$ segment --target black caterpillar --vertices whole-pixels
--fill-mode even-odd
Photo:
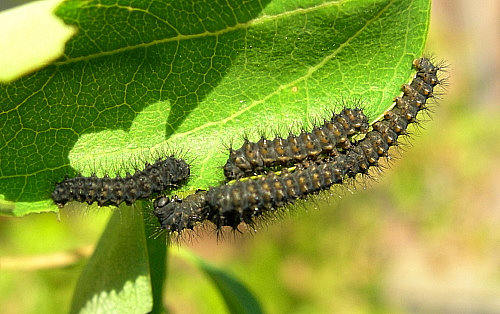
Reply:
[[[115,205],[117,206],[124,202],[129,206],[138,199],[143,199],[148,198],[154,193],[161,193],[170,187],[174,187],[180,184],[188,178],[190,173],[189,165],[183,160],[172,157],[168,157],[164,159],[159,158],[152,164],[146,163],[144,170],[136,170],[134,174],[127,173],[124,178],[118,175],[114,178],[111,178],[107,175],[102,178],[97,177],[95,174],[89,177],[78,176],[74,178],[69,178],[57,184],[52,194],[52,198],[59,207],[63,207],[69,201],[87,202],[89,205],[96,201],[99,206]]]
[[[260,178],[237,181],[233,184],[226,184],[203,191],[199,191],[183,199],[176,197],[170,198],[163,196],[154,201],[154,212],[158,219],[162,228],[170,232],[181,232],[185,229],[192,229],[198,224],[208,220],[214,223],[219,229],[226,225],[236,229],[241,222],[253,225],[255,218],[296,200],[329,188],[335,184],[341,184],[345,178],[354,177],[358,174],[367,174],[370,167],[378,165],[379,157],[387,157],[389,148],[396,145],[399,136],[405,134],[408,124],[415,122],[417,113],[426,108],[427,99],[433,97],[433,88],[440,83],[436,73],[441,69],[435,66],[425,57],[412,62],[417,72],[411,84],[402,85],[403,96],[395,98],[395,106],[384,114],[383,119],[374,123],[371,131],[367,132],[364,138],[352,144],[350,148],[340,151],[337,155],[314,161],[298,164],[296,170],[290,173],[286,168],[279,174],[272,172]]]
[[[361,109],[351,109],[345,108],[338,114],[334,114],[329,121],[325,120],[323,125],[316,127],[310,132],[303,131],[298,135],[291,134],[285,139],[280,137],[270,140],[262,138],[257,142],[245,141],[241,148],[234,150],[230,148],[230,156],[224,167],[224,173],[227,181],[235,180],[240,178],[263,173],[267,170],[277,166],[284,167],[299,163],[305,160],[316,160],[319,156],[324,155],[334,156],[339,154],[338,149],[345,150],[351,148],[351,143],[350,139],[353,135],[366,133],[369,127],[368,120]]]
[[[269,211],[283,206],[307,195],[316,193],[338,183],[342,183],[346,173],[346,155],[340,155],[328,161],[313,162],[309,167],[290,172],[285,169],[280,175],[271,172],[260,178],[243,181],[238,180],[232,185],[227,184],[211,188],[207,191],[200,191],[185,198],[181,199],[175,196],[171,199],[167,197],[160,197],[154,201],[155,214],[159,220],[161,227],[171,232],[180,232],[185,229],[192,229],[199,223],[206,221],[212,221],[219,229],[223,226],[230,226],[235,230],[242,221],[253,226],[255,218]]]

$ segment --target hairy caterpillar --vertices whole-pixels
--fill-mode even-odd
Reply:
[[[127,173],[125,177],[118,176],[111,178],[107,175],[102,178],[93,175],[89,177],[79,176],[73,178],[69,178],[57,184],[52,194],[52,198],[59,207],[63,207],[67,202],[71,201],[86,202],[90,204],[97,202],[99,206],[114,205],[119,206],[123,201],[129,206],[138,199],[148,198],[154,193],[161,193],[170,187],[174,187],[180,184],[187,179],[190,173],[189,165],[183,160],[171,157],[157,159],[153,164],[146,163],[144,170],[136,170],[134,174]]]
[[[230,148],[230,155],[228,160],[224,167],[224,172],[225,176],[228,181],[262,173],[269,169],[277,166],[284,167],[288,166],[308,160],[315,160],[322,155],[334,156],[338,154],[340,149],[349,149],[351,146],[350,138],[354,135],[367,132],[369,126],[367,117],[363,114],[362,110],[357,108],[353,109],[345,108],[338,114],[334,114],[332,118],[328,121],[324,121],[323,125],[315,127],[311,132],[302,131],[299,135],[290,134],[287,138],[278,137],[272,140],[262,138],[257,142],[245,141],[241,148],[234,150]]]

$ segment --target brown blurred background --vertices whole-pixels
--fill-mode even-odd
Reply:
[[[343,191],[340,197],[325,198],[317,203],[318,210],[299,208],[282,219],[260,228],[256,234],[231,236],[218,243],[212,231],[184,246],[219,266],[225,268],[252,288],[268,313],[500,313],[500,17],[500,0],[434,0],[427,52],[448,64],[448,86],[445,94],[435,107],[430,120],[414,131],[415,135],[402,153],[376,181],[360,184],[354,193]],[[60,224],[52,215],[34,215],[21,219],[0,218],[0,302],[3,313],[67,312],[73,287],[85,262],[79,255],[89,255],[89,245],[95,244],[110,213],[91,213],[91,218],[62,212]],[[173,313],[211,313],[223,311],[223,304],[207,278],[176,255],[178,248],[172,247],[165,302]],[[71,266],[35,270],[30,257],[23,266],[19,257],[59,253],[71,253],[58,256],[79,261]]]

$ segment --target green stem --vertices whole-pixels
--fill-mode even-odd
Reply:
[[[168,311],[164,308],[163,303],[164,283],[166,279],[167,259],[167,248],[165,238],[162,236],[155,238],[151,236],[155,231],[155,227],[151,225],[151,221],[146,221],[150,214],[146,211],[150,208],[148,206],[144,206],[145,227],[146,235],[146,241],[148,253],[149,264],[153,298],[153,308],[151,313],[156,314],[165,313]]]

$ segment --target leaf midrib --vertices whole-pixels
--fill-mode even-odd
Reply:
[[[87,61],[101,57],[117,54],[141,48],[145,48],[161,44],[172,42],[176,42],[184,40],[189,40],[212,36],[217,36],[234,31],[250,28],[252,26],[262,24],[282,18],[299,14],[303,14],[330,7],[341,4],[337,1],[332,1],[317,5],[307,8],[299,8],[274,15],[264,15],[244,23],[238,23],[234,26],[230,26],[215,32],[206,31],[201,33],[184,35],[180,34],[174,37],[165,38],[151,41],[151,42],[138,44],[124,47],[108,51],[104,51],[97,53],[79,57],[69,58],[63,61],[59,61],[52,63],[57,66],[60,66],[83,61]],[[178,32],[175,28],[171,28]]]
[[[276,90],[268,94],[261,99],[252,101],[249,105],[236,112],[231,115],[216,121],[211,121],[199,126],[199,127],[191,129],[185,132],[176,132],[176,136],[187,136],[193,133],[197,133],[201,130],[228,122],[234,119],[264,102],[276,95],[283,90],[290,88],[302,81],[310,77],[315,72],[322,67],[329,61],[339,53],[353,40],[374,21],[376,21],[392,4],[394,0],[392,0],[384,7],[379,12],[379,13],[365,23],[358,31],[348,38],[345,42],[340,44],[332,53],[326,56],[319,62],[315,65],[309,68],[306,74],[284,85],[280,85]]]

